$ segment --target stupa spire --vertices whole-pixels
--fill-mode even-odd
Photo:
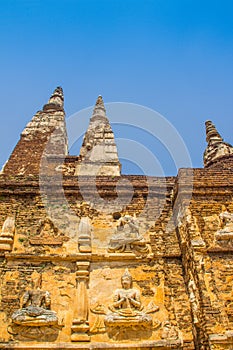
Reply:
[[[49,99],[48,103],[43,107],[43,110],[54,109],[63,109],[64,105],[64,98],[62,86],[61,88],[60,86],[56,88]]]
[[[218,143],[222,141],[223,141],[223,139],[217,130],[215,126],[212,122],[213,121],[208,120],[205,122],[206,130],[206,140],[208,143],[208,144],[212,143],[212,144],[217,142]]]
[[[98,117],[97,118],[101,117],[106,118],[106,110],[104,104],[103,99],[101,95],[99,95],[96,101],[93,111],[92,118],[96,119],[94,118]]]
[[[83,143],[80,152],[80,161],[77,168],[76,175],[100,175],[119,176],[120,174],[121,167],[118,156],[116,144],[114,139],[114,135],[107,117],[105,108],[102,96],[98,96],[93,111],[88,128],[84,136]]]
[[[105,109],[103,99],[101,95],[99,95],[96,101],[95,107],[96,106],[97,107],[101,107]]]
[[[38,111],[24,129],[21,134],[21,137],[10,157],[3,169],[3,173],[11,175],[11,174],[18,175],[37,175],[40,171],[41,161],[43,154],[57,156],[55,157],[65,156],[68,152],[68,145],[65,118],[65,112],[63,108],[64,99],[62,87],[57,87],[49,99],[48,103],[44,105],[43,110]]]
[[[204,162],[204,166],[207,167],[218,161],[223,158],[226,158],[233,155],[233,147],[229,144],[223,141],[223,139],[217,130],[214,124],[209,120],[208,119],[205,123],[206,129],[206,140],[208,144],[204,153],[204,157],[203,158]]]

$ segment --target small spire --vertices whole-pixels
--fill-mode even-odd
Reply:
[[[48,104],[55,104],[61,106],[62,108],[64,104],[64,100],[63,89],[61,87],[57,87],[54,91],[50,98],[48,102]]]
[[[206,140],[207,142],[212,144],[214,143],[223,141],[223,139],[218,132],[215,126],[212,122],[213,121],[208,120],[205,122],[206,130]]]
[[[93,112],[92,118],[95,117],[105,117],[106,119],[106,110],[104,104],[103,99],[101,95],[99,95],[96,101],[96,102]]]
[[[203,158],[204,162],[204,166],[207,167],[217,162],[221,159],[225,158],[232,157],[233,153],[233,147],[229,144],[223,141],[223,139],[212,122],[212,121],[209,120],[205,122],[206,130],[206,140],[208,144],[204,153],[204,157]]]
[[[107,117],[102,96],[98,96],[95,104],[90,122],[84,137],[82,146],[80,150],[80,161],[76,169],[75,175],[91,175],[120,176],[121,165],[119,161],[114,135]]]
[[[104,104],[103,99],[101,95],[99,95],[96,101],[96,105],[95,103],[96,106],[101,105],[103,108],[104,106]]]

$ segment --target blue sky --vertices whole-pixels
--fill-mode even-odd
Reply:
[[[0,38],[1,50],[0,59],[1,81],[0,89],[1,103],[1,112],[0,165],[4,164],[19,138],[20,133],[36,111],[42,108],[57,85],[62,85],[65,96],[65,108],[67,117],[80,110],[94,104],[97,97],[100,93],[106,102],[127,102],[143,105],[159,112],[174,126],[183,139],[189,151],[194,167],[202,167],[202,155],[206,146],[205,137],[204,120],[211,119],[227,142],[233,143],[232,127],[233,107],[233,0],[64,0],[8,0],[0,2]],[[176,175],[176,170],[168,157],[163,157],[162,165],[166,175]],[[134,138],[136,133],[127,133],[121,130],[125,137]],[[152,150],[155,154],[163,151],[152,145]],[[125,171],[135,171],[134,167]],[[142,134],[140,142],[144,143]]]

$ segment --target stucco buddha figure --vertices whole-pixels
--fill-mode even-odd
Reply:
[[[143,307],[141,301],[140,294],[139,290],[133,288],[132,283],[132,277],[127,268],[121,278],[122,288],[118,289],[114,292],[113,300],[113,304],[109,307],[110,313],[106,315],[105,320],[105,324],[109,326],[116,326],[125,325],[123,326],[132,325],[137,325],[152,326],[152,317],[143,311]]]
[[[233,214],[226,211],[220,214],[220,218],[222,227],[222,229],[217,232],[221,233],[232,233],[233,235]]]
[[[12,318],[13,323],[20,325],[31,326],[41,326],[56,325],[58,322],[58,320],[55,312],[50,310],[51,305],[51,301],[50,292],[41,290],[41,275],[34,284],[34,288],[25,292],[23,296],[22,303],[22,308],[18,310],[13,313]]]
[[[140,292],[136,289],[132,288],[132,277],[127,269],[123,275],[122,274],[121,280],[122,288],[115,291],[113,299],[113,304],[108,308],[112,311],[124,316],[130,315],[134,315],[138,312],[137,311],[142,309],[142,307],[140,297]]]
[[[117,252],[131,252],[135,250],[145,253],[149,252],[148,251],[148,247],[142,236],[140,235],[139,230],[139,223],[137,217],[126,214],[119,219],[114,233],[111,238],[109,243],[108,250],[110,253]]]
[[[216,237],[217,243],[223,246],[228,247],[232,247],[233,245],[233,214],[226,211],[225,211],[219,214],[220,221],[220,225],[221,227],[216,233]]]

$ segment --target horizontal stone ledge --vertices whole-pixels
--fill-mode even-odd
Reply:
[[[218,197],[228,194],[232,194],[233,186],[233,185],[229,186],[220,186],[210,187],[202,186],[204,187],[197,186],[193,186],[192,188],[187,185],[188,186],[179,186],[178,190],[174,193],[180,195],[190,194],[190,193],[194,196],[201,196],[209,194],[214,195]]]
[[[93,194],[93,190],[88,185],[82,186],[80,190],[78,185],[76,186],[57,185],[52,184],[52,186],[48,185],[41,187],[37,186],[37,187],[29,186],[25,187],[17,184],[14,188],[8,188],[8,186],[5,186],[0,189],[2,195],[9,194],[15,195],[30,194],[48,193],[57,194],[63,194],[64,192],[67,194],[82,194],[84,190],[87,196]],[[116,196],[116,194],[120,192],[123,197],[124,193],[127,197],[130,192],[131,194],[131,188],[127,189],[126,187],[118,187],[116,193],[116,189],[104,185],[102,186],[97,186],[93,189],[101,195]],[[141,188],[137,187],[133,187],[134,193],[138,193],[146,195],[150,194],[161,196],[164,198],[169,193],[169,189],[165,186],[165,187],[150,187],[149,192],[143,185]]]
[[[8,188],[12,189],[17,188],[31,188],[31,187],[35,188],[46,187],[44,188],[50,187],[54,188],[59,187],[69,188],[73,188],[77,189],[80,186],[90,188],[90,181],[81,182],[73,181],[66,181],[60,178],[59,180],[51,178],[48,182],[43,180],[39,185],[39,181],[38,183],[17,182],[16,180],[14,183],[0,182],[0,188],[4,189],[8,187]],[[115,188],[116,186],[123,189],[129,187],[129,183],[136,189],[147,189],[148,187],[152,189],[172,189],[173,186],[164,182],[164,183],[138,183],[130,182],[130,181],[125,184],[118,184],[117,182],[103,181],[100,183],[94,179],[91,183],[92,187],[94,185],[98,188]]]
[[[212,254],[233,254],[233,246],[232,248],[230,247],[226,248],[216,247],[212,247],[214,248],[209,248],[207,249],[207,253]]]
[[[233,332],[231,331],[227,331],[223,334],[210,334],[209,336],[209,340],[211,344],[216,344],[214,343],[221,344],[232,344],[233,334]]]
[[[148,262],[155,261],[162,258],[168,259],[181,258],[181,254],[157,254],[159,255],[154,254],[149,256],[137,256],[133,253],[121,253],[103,254],[87,253],[83,254],[81,253],[66,255],[60,255],[56,254],[52,255],[38,255],[22,253],[5,253],[4,255],[7,260],[23,260],[44,262],[53,261],[67,261],[76,262],[81,261],[96,262],[127,261],[137,262],[138,261]]]
[[[139,343],[140,342],[134,343],[115,344],[103,343],[76,344],[68,343],[49,343],[31,344],[26,343],[16,344],[9,343],[1,344],[0,342],[0,349],[12,349],[27,350],[31,350],[38,349],[36,350],[58,349],[62,350],[67,349],[74,349],[79,350],[83,349],[98,350],[106,349],[111,350],[117,349],[126,350],[130,349],[133,350],[139,350],[164,349],[181,349],[183,341],[179,340],[165,340],[151,341]]]

